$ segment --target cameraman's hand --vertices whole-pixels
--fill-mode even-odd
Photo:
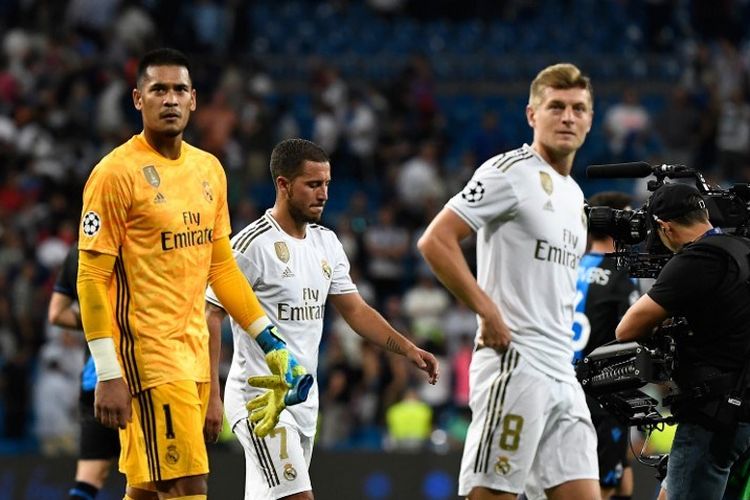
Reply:
[[[501,353],[505,352],[509,347],[511,340],[511,333],[504,321],[497,306],[493,304],[486,314],[480,314],[480,345],[491,348]]]

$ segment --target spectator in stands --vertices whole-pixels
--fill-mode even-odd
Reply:
[[[330,340],[325,351],[325,356],[321,364],[321,372],[327,373],[325,385],[321,390],[321,408],[319,441],[323,447],[334,447],[339,444],[347,442],[353,431],[355,417],[351,407],[353,393],[360,371],[352,366],[341,344],[341,339],[346,338],[360,339],[359,335],[347,334],[343,336],[334,335]]]
[[[432,428],[432,421],[433,413],[431,407],[419,399],[414,389],[408,387],[400,401],[390,406],[386,412],[386,419],[389,444],[395,449],[418,449],[424,446],[429,439]]]
[[[655,129],[661,140],[664,148],[663,155],[663,162],[673,164],[681,164],[697,168],[705,167],[694,163],[699,139],[700,123],[702,119],[700,111],[687,91],[683,86],[675,86],[672,91],[666,105],[655,119]]]
[[[471,360],[473,349],[473,338],[472,334],[468,333],[460,336],[459,344],[452,358],[453,392],[453,403],[456,408],[465,409],[469,409],[469,373]]]
[[[79,386],[78,377],[83,367],[83,352],[80,336],[64,329],[58,329],[58,334],[49,340],[40,353],[41,366],[34,387],[34,407],[36,411],[35,434],[39,438],[42,452],[45,456],[72,455],[76,454],[78,431],[77,408]]]
[[[411,225],[420,220],[422,215],[424,205],[431,201],[436,202],[442,201],[445,191],[445,186],[441,172],[438,145],[433,140],[425,140],[420,144],[417,154],[402,165],[399,169],[396,184],[400,202],[412,219]]]
[[[220,89],[214,92],[209,103],[202,106],[197,109],[193,118],[193,125],[200,134],[201,139],[199,143],[200,147],[222,159],[225,157],[229,142],[238,124],[238,114],[236,109],[229,105],[226,94]]]
[[[376,174],[373,169],[373,162],[378,136],[378,125],[377,116],[371,105],[366,101],[363,94],[359,91],[351,91],[349,98],[349,105],[344,132],[347,142],[349,157],[352,166],[351,173],[353,177],[362,180],[366,179],[373,180]]]
[[[406,274],[406,264],[405,259],[409,250],[409,234],[407,230],[396,224],[394,209],[388,205],[383,205],[378,212],[378,218],[376,224],[370,227],[366,233],[364,240],[368,264],[367,275],[374,286],[378,299],[381,303],[391,295],[401,295],[403,282]]]
[[[443,288],[438,286],[428,268],[417,275],[417,282],[404,293],[402,309],[410,321],[410,330],[414,336],[422,341],[432,340],[442,344],[444,340],[443,321],[444,315],[452,301],[448,292]]]
[[[483,113],[481,120],[481,124],[473,139],[473,147],[472,152],[476,158],[488,158],[507,150],[509,147],[505,135],[500,127],[500,123],[497,112],[489,110]]]
[[[625,148],[640,136],[647,133],[651,125],[650,112],[640,103],[638,93],[633,88],[626,88],[620,101],[609,108],[605,113],[604,122],[605,132],[608,138],[610,153],[616,158],[621,158],[628,153]]]
[[[736,89],[732,95],[721,103],[718,119],[716,142],[718,157],[718,164],[722,178],[730,182],[750,182],[750,103],[746,100],[745,95],[740,89]]]
[[[332,159],[338,158],[339,146],[340,137],[342,133],[340,123],[335,114],[332,106],[321,99],[316,102],[312,128],[312,141],[318,144],[327,151]]]

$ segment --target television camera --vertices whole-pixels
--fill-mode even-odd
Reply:
[[[587,394],[595,398],[604,408],[627,425],[650,431],[674,422],[674,416],[664,416],[658,410],[659,402],[641,389],[648,384],[658,384],[667,390],[662,404],[669,406],[674,399],[679,397],[679,389],[671,380],[678,363],[675,339],[690,332],[689,326],[684,318],[674,317],[658,328],[651,338],[638,342],[608,344],[593,351],[576,365],[577,376]],[[700,172],[682,165],[653,165],[643,162],[588,166],[587,173],[588,178],[642,178],[654,176],[646,185],[651,193],[666,183],[665,179],[692,179],[699,192],[703,195],[712,225],[730,234],[750,237],[750,184],[736,184],[726,189],[709,185]],[[672,255],[657,236],[647,203],[635,210],[619,210],[608,207],[587,207],[589,230],[613,236],[616,252],[607,255],[615,257],[618,269],[626,269],[632,278],[655,278]],[[641,461],[658,469],[660,475],[664,475],[667,456],[640,457]]]
[[[711,223],[729,233],[744,236],[750,236],[750,184],[736,184],[726,189],[709,185],[700,172],[682,165],[666,165],[652,166],[644,162],[634,162],[608,165],[592,165],[587,168],[587,177],[592,178],[643,178],[653,175],[654,179],[648,180],[647,189],[652,192],[665,184],[665,178],[674,179],[693,179],[698,190],[703,196],[708,210]],[[653,228],[653,223],[648,214],[648,202],[637,210],[619,210],[608,207],[588,207],[589,230],[610,235],[615,240],[616,250],[612,255],[617,258],[618,268],[627,269],[631,276],[639,278],[655,278],[671,256],[671,252],[662,245]]]

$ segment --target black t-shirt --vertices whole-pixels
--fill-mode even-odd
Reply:
[[[78,252],[77,241],[71,247],[65,259],[54,286],[54,291],[70,297],[74,301],[78,300],[76,281],[77,283]]]
[[[737,372],[744,365],[750,339],[750,290],[739,274],[738,266],[730,255],[718,249],[708,249],[690,243],[668,261],[648,294],[654,301],[672,314],[685,317],[692,331],[677,338],[679,373],[677,379],[688,377],[695,368],[705,366],[717,368],[725,372]],[[708,238],[731,236],[717,235]]]

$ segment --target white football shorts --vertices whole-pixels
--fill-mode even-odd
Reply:
[[[475,487],[484,487],[494,490],[518,494],[526,488],[529,499],[544,498],[543,490],[577,478],[598,480],[597,439],[583,391],[579,384],[557,380],[535,369],[512,347],[502,355],[487,347],[474,352],[470,369],[470,403],[472,418],[465,443],[459,480],[459,495],[466,496]]]
[[[253,434],[250,419],[243,419],[234,426],[233,430],[244,449],[246,463],[245,500],[273,500],[301,492],[312,490],[309,469],[314,441],[313,437],[302,435],[291,420],[282,419],[275,429],[264,438],[260,438]]]

